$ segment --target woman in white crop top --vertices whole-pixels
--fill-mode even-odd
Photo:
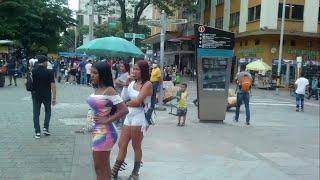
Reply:
[[[134,167],[129,179],[133,180],[138,179],[140,166],[141,166],[142,154],[142,150],[141,146],[145,131],[148,125],[146,119],[145,120],[144,108],[147,108],[151,106],[151,98],[153,91],[152,85],[149,80],[150,76],[149,71],[149,65],[147,61],[141,60],[135,64],[133,68],[133,72],[128,77],[126,84],[123,89],[121,96],[124,101],[126,101],[129,111],[124,122],[119,142],[119,150],[116,162],[112,170],[112,177],[116,179],[118,176],[118,171],[124,167],[121,167],[125,165],[124,161],[126,156],[128,144],[132,139],[132,145],[134,152]]]

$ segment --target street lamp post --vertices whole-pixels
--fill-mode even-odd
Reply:
[[[278,67],[277,71],[278,81],[280,81],[281,71],[282,54],[283,52],[283,44],[284,28],[284,24],[285,14],[286,0],[283,0],[282,15],[281,25],[280,42],[279,52]],[[277,86],[276,91],[277,96],[279,93],[279,86],[281,85]]]
[[[90,0],[89,5],[89,41],[93,40],[93,32],[94,16],[94,0]]]
[[[165,10],[162,10],[160,20],[145,20],[139,21],[139,23],[145,25],[149,26],[160,27],[161,28],[160,35],[160,68],[161,72],[163,72],[164,62],[164,45],[165,39],[166,27],[167,23],[174,24],[186,24],[188,20],[184,19],[166,20],[166,15],[164,11]],[[163,100],[163,86],[164,85],[160,84],[160,88],[159,105],[158,110],[160,110],[165,111],[166,109],[163,105],[162,98]]]

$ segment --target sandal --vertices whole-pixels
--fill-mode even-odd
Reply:
[[[179,124],[178,122],[177,126],[181,126],[180,122]]]
[[[116,161],[112,170],[112,177],[113,179],[117,179],[118,177],[118,172],[121,171],[125,170],[125,166],[128,165],[123,161],[116,160]]]
[[[131,180],[138,180],[139,178],[139,170],[141,166],[142,168],[142,162],[135,162],[134,165],[133,171],[132,172],[128,179]]]

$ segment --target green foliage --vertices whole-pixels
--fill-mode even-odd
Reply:
[[[172,15],[178,10],[182,10],[182,11],[191,15],[197,13],[197,4],[198,0],[95,0],[96,7],[97,11],[105,13],[111,15],[117,13],[121,15],[120,19],[123,26],[122,27],[123,32],[132,32],[137,33],[138,29],[139,31],[138,23],[141,18],[143,11],[152,3],[159,11],[164,10],[168,15]],[[130,21],[128,17],[133,19],[130,26]],[[129,28],[132,27],[132,29]]]
[[[27,54],[31,53],[32,54],[36,52],[40,47],[45,46],[50,51],[56,51],[61,41],[60,33],[66,31],[67,27],[74,25],[76,21],[72,17],[72,11],[67,6],[67,0],[11,0],[7,1],[0,1],[0,39],[9,39],[18,41],[25,50]]]

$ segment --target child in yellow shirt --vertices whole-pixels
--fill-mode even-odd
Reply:
[[[177,112],[178,118],[178,122],[177,126],[185,126],[186,117],[187,113],[187,98],[188,94],[186,90],[187,88],[187,84],[182,82],[180,90],[177,92],[178,108]],[[181,125],[181,117],[183,117],[183,122]]]

